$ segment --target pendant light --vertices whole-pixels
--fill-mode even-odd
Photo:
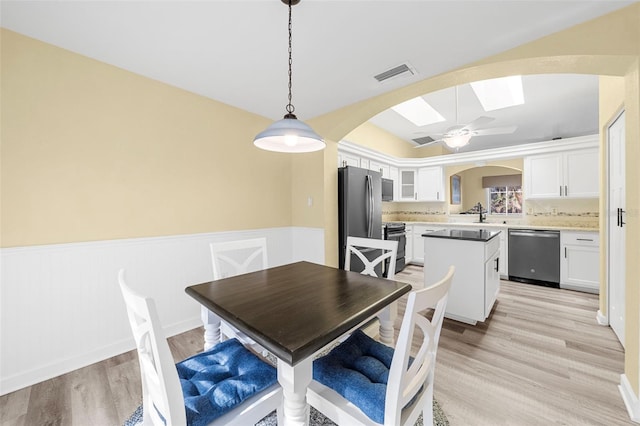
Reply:
[[[326,145],[322,137],[315,133],[311,127],[298,119],[294,113],[295,108],[292,104],[292,13],[292,6],[298,4],[301,0],[280,0],[289,7],[289,20],[288,24],[289,38],[288,51],[289,55],[288,70],[288,98],[289,102],[286,107],[287,112],[282,120],[277,121],[272,124],[266,129],[258,134],[254,140],[254,145],[262,149],[279,152],[297,153],[318,151],[324,149]]]

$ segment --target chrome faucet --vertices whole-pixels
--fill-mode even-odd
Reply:
[[[486,219],[486,215],[487,214],[483,214],[483,208],[480,202],[478,202],[478,204],[476,206],[478,210],[479,214],[479,223],[483,223]],[[486,211],[484,212],[486,213]]]

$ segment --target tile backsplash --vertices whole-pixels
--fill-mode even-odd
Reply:
[[[524,213],[520,215],[509,216],[495,215],[487,215],[487,222],[494,223],[505,223],[517,225],[566,226],[576,227],[599,228],[599,199],[560,199],[558,200],[526,200],[524,206]],[[441,222],[472,222],[476,220],[476,215],[455,214],[457,210],[446,211],[450,206],[445,203],[405,203],[394,202],[382,204],[383,213],[382,218],[383,222],[394,221]]]

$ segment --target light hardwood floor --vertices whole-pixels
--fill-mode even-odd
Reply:
[[[610,328],[597,325],[595,317],[598,306],[597,296],[581,293],[503,281],[497,304],[488,321],[473,326],[445,319],[438,352],[435,393],[452,426],[465,425],[631,425],[617,387],[623,368],[623,351]],[[49,425],[107,426],[120,425],[140,403],[140,380],[136,354],[132,351],[70,373],[0,397],[0,424],[16,426]],[[202,329],[198,328],[168,339],[176,362],[202,349]],[[422,285],[421,267],[410,266],[396,276],[396,280]],[[405,310],[402,302],[399,311]]]

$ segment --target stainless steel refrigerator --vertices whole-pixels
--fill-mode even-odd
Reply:
[[[339,218],[339,267],[344,269],[347,236],[382,239],[382,194],[381,173],[351,166],[347,166],[338,169],[338,196]],[[361,271],[365,268],[362,263],[357,257],[352,255],[351,260],[351,271]],[[367,258],[371,260],[376,258],[380,254],[380,250],[370,250],[364,253]],[[374,271],[381,277],[381,266],[379,265]]]

